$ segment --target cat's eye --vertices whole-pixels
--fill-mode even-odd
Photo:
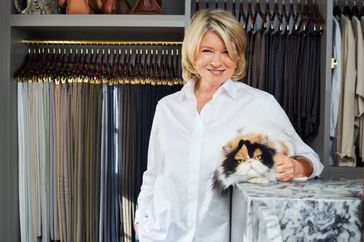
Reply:
[[[262,156],[260,155],[258,155],[253,158],[256,160],[261,160]]]

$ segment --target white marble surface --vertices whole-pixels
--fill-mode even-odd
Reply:
[[[268,184],[251,184],[247,183],[239,184],[234,191],[233,195],[232,210],[232,242],[275,241],[273,242],[287,241],[360,241],[360,224],[361,226],[360,214],[362,190],[362,180],[312,180],[305,182],[295,182]]]

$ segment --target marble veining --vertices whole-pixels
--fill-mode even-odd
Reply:
[[[360,216],[362,189],[362,180],[313,180],[305,182],[295,182],[268,184],[252,184],[246,183],[237,185],[233,195],[232,232],[232,241],[247,241],[251,242],[256,241],[345,241],[360,241],[360,231],[361,221]]]

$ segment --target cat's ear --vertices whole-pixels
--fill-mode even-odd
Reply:
[[[267,135],[263,135],[260,142],[258,142],[264,145],[268,145],[267,144],[269,141],[269,139]]]
[[[231,153],[232,150],[231,147],[225,146],[223,146],[223,154],[226,156]]]

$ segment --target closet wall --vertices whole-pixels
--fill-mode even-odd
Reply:
[[[20,241],[19,225],[18,192],[17,134],[17,103],[16,84],[12,77],[15,70],[19,67],[23,60],[27,50],[26,46],[18,42],[23,39],[75,39],[134,40],[160,40],[181,41],[191,15],[191,0],[182,1],[178,0],[164,0],[163,4],[166,14],[162,16],[118,15],[42,15],[23,16],[15,14],[11,0],[6,1],[0,1],[0,25],[1,29],[0,42],[1,63],[0,68],[0,109],[1,113],[0,126],[0,241]],[[320,108],[321,112],[319,132],[316,137],[308,142],[319,154],[325,168],[322,177],[344,177],[357,178],[361,177],[362,169],[354,168],[330,167],[328,163],[329,145],[329,117],[331,68],[330,70],[332,31],[332,14],[333,4],[332,0],[316,0],[320,8],[320,11],[326,20],[325,32],[322,36],[321,51],[321,81]]]

